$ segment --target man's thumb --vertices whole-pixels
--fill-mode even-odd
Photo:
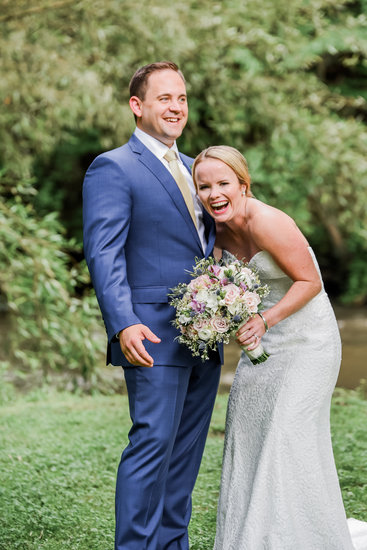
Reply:
[[[148,327],[144,327],[143,331],[142,331],[145,338],[146,338],[153,343],[160,343],[161,341],[161,339],[154,334]]]

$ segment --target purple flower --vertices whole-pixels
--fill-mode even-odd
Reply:
[[[217,265],[212,265],[208,268],[208,272],[209,271],[215,275],[217,278],[221,272],[221,268]]]
[[[196,302],[198,301],[194,300],[192,301],[191,301],[190,305],[193,310],[198,313],[202,313],[205,309],[205,304],[201,302]]]

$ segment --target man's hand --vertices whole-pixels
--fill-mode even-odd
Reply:
[[[138,366],[152,367],[154,363],[153,358],[148,354],[142,342],[145,338],[154,343],[160,343],[161,339],[156,336],[148,327],[142,324],[136,324],[128,327],[120,332],[119,338],[121,349],[125,356],[131,364]]]

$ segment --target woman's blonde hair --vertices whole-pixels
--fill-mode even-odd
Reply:
[[[230,146],[222,145],[209,147],[201,152],[195,159],[192,168],[193,180],[197,191],[198,189],[198,185],[196,180],[195,171],[197,167],[204,159],[209,158],[216,159],[222,161],[234,171],[239,181],[239,183],[245,186],[246,196],[253,196],[250,188],[251,186],[251,180],[246,159],[244,157],[238,150]]]

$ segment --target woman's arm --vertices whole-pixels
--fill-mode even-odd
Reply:
[[[256,211],[249,221],[251,237],[260,250],[267,250],[279,266],[293,281],[292,286],[280,301],[262,314],[265,318],[269,329],[277,323],[299,310],[321,291],[322,285],[318,272],[315,266],[308,248],[308,242],[294,222],[289,216],[277,209],[262,204],[257,206]],[[239,344],[244,345],[255,342],[249,349],[256,347],[258,341],[254,342],[254,335],[261,337],[265,332],[265,325],[260,316],[257,315],[239,330]]]

